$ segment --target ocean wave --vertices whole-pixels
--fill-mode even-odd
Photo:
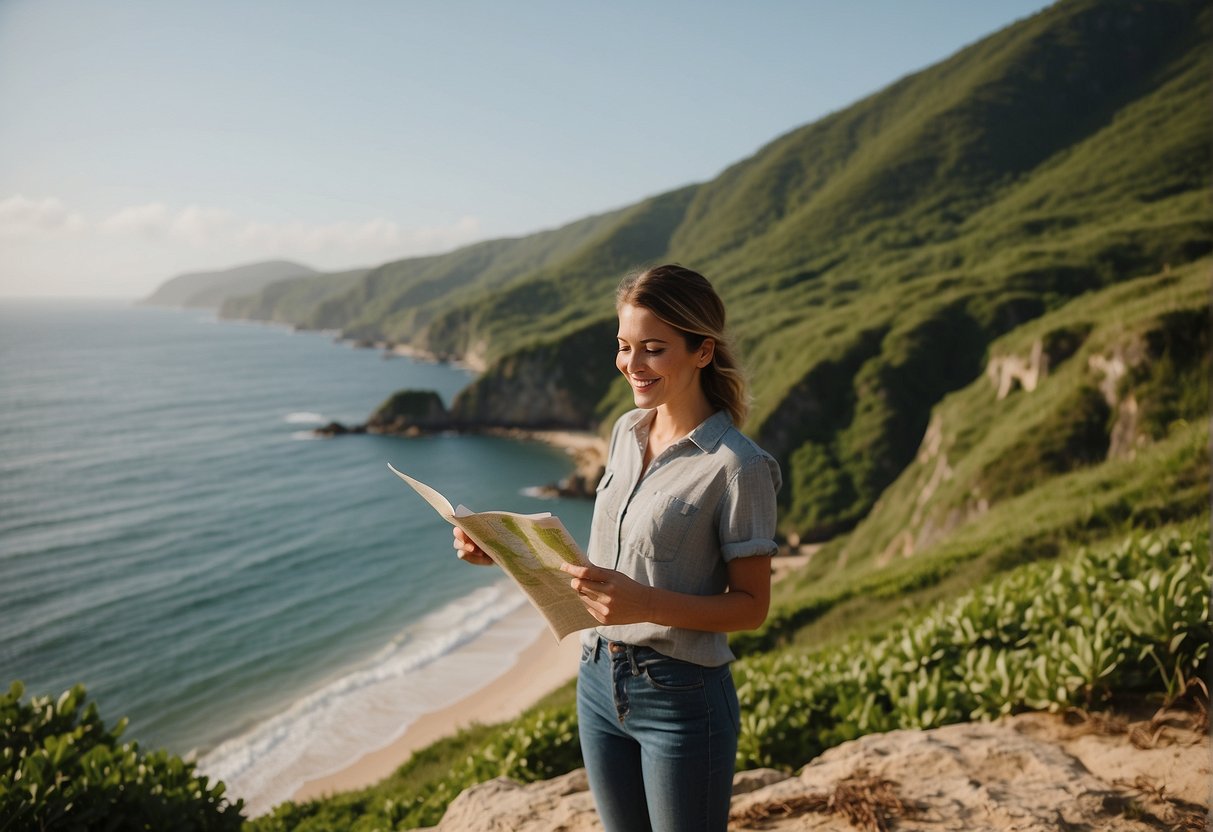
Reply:
[[[538,499],[556,499],[557,497],[553,490],[552,486],[528,486],[520,489],[519,493],[523,496]]]
[[[290,424],[324,424],[329,420],[321,414],[307,411],[298,411],[289,413],[283,417],[283,421]]]
[[[517,656],[539,632],[537,615],[512,615],[528,605],[524,597],[505,582],[475,591],[436,611],[400,634],[359,667],[294,702],[289,708],[200,757],[199,770],[211,778],[225,781],[229,794],[244,798],[250,815],[262,814],[293,795],[304,783],[343,769],[367,753],[392,743],[420,716],[448,705],[479,689],[509,668]],[[493,644],[477,644],[492,635]]]

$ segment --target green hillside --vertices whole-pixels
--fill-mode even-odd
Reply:
[[[220,316],[225,318],[246,319],[296,324],[308,318],[316,307],[348,289],[363,278],[371,270],[365,268],[343,272],[277,280],[267,285],[255,294],[230,296],[224,299],[219,312]]]
[[[501,287],[569,256],[613,224],[616,213],[608,213],[573,222],[561,228],[520,238],[495,240],[468,246],[448,254],[403,260],[356,272],[325,275],[304,282],[290,281],[268,287],[258,294],[229,301],[222,310],[223,317],[286,321],[311,329],[341,329],[348,337],[420,343],[420,334],[433,318],[456,304]],[[475,354],[446,352],[441,357],[469,359],[476,363]]]
[[[299,300],[305,284],[246,313],[412,344],[440,356],[462,358],[487,369],[463,411],[509,422],[518,383],[545,377],[582,378],[587,349],[562,349],[565,340],[610,328],[613,284],[631,266],[674,259],[703,270],[721,288],[752,373],[756,402],[747,430],[781,459],[789,486],[781,495],[783,528],[808,540],[823,540],[854,527],[913,459],[935,404],[981,375],[995,339],[1087,292],[1193,261],[1209,251],[1213,223],[1208,204],[1211,9],[1193,0],[1132,4],[1074,0],[1040,12],[835,114],[786,134],[712,180],[532,237],[483,243],[445,255],[387,263],[309,307]],[[628,403],[621,380],[606,371],[575,391],[586,403],[571,411],[562,395],[527,411],[525,424],[602,425]],[[601,348],[606,363],[612,346],[608,333]]]
[[[1182,269],[1129,281],[1086,295],[1013,331],[993,344],[987,372],[934,407],[927,431],[911,462],[852,533],[834,539],[814,553],[808,567],[776,586],[770,616],[762,630],[736,639],[749,650],[787,642],[819,644],[860,631],[886,626],[890,605],[902,610],[950,597],[1003,570],[1129,533],[1195,519],[1207,526],[1210,470],[1208,438],[1210,356],[1209,289],[1213,261],[1206,258]]]
[[[278,281],[298,278],[318,274],[313,268],[290,261],[266,261],[218,271],[189,273],[176,276],[162,284],[142,302],[148,305],[182,307],[219,308],[227,299],[257,292]]]

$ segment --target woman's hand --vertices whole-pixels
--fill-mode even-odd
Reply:
[[[653,592],[652,588],[639,583],[617,571],[595,566],[582,566],[565,563],[559,569],[572,576],[569,584],[578,592],[585,607],[595,619],[604,624],[626,624],[652,621]]]
[[[454,540],[453,545],[458,557],[466,562],[476,565],[485,566],[495,565],[494,561],[468,537],[464,533],[461,529],[455,527],[453,531]]]
[[[769,607],[771,571],[769,556],[753,556],[735,559],[728,564],[729,584],[727,591],[713,595],[695,595],[643,585],[616,571],[599,567],[561,564],[561,570],[572,576],[571,585],[580,595],[585,607],[595,619],[604,624],[652,623],[664,626],[712,632],[728,632],[758,628],[766,618]]]

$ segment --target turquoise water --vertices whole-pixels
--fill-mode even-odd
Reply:
[[[580,541],[587,537],[589,502],[540,500],[522,490],[558,479],[570,469],[564,453],[539,444],[484,437],[397,438],[370,436],[311,439],[310,427],[325,421],[361,422],[389,393],[405,387],[436,389],[448,402],[471,378],[465,371],[336,345],[327,335],[213,320],[207,313],[136,307],[112,302],[0,301],[0,684],[20,678],[30,693],[54,693],[81,681],[109,721],[130,717],[129,735],[147,746],[200,755],[202,766],[240,792],[269,803],[285,797],[303,778],[334,770],[371,745],[385,744],[421,712],[447,704],[509,660],[543,629],[524,601],[494,570],[469,567],[452,557],[449,527],[386,468],[388,462],[474,508],[557,512]],[[516,652],[479,642],[500,630]]]

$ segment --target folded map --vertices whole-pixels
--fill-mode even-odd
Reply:
[[[560,520],[549,513],[527,515],[501,511],[474,512],[461,505],[454,509],[446,497],[431,487],[399,471],[389,464],[389,469],[408,484],[447,522],[459,528],[515,582],[546,621],[558,641],[571,632],[597,626],[598,622],[587,612],[578,594],[570,585],[570,576],[559,569],[561,563],[590,565],[589,561]]]

